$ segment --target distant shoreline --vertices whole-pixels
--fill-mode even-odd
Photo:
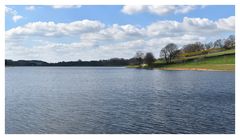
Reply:
[[[215,69],[201,68],[164,68],[154,67],[153,69],[152,67],[153,70],[157,70],[170,71],[212,71],[227,72],[235,72],[235,70],[219,70]],[[144,68],[140,68],[132,67],[126,67],[128,68],[143,69],[151,69],[151,68],[146,68],[148,67]]]
[[[5,69],[7,67],[127,67],[125,66],[34,66],[36,65],[32,66],[11,66],[5,65]]]

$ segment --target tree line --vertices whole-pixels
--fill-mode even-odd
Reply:
[[[15,61],[7,59],[5,61],[5,66],[125,66],[129,64],[129,60],[128,59],[118,58],[113,58],[108,60],[90,61],[84,61],[80,60],[76,61],[65,61],[54,63],[49,63],[44,61],[36,60],[21,60]]]

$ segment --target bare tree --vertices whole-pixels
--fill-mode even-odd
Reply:
[[[165,47],[161,49],[160,54],[160,58],[164,58],[167,64],[168,63],[170,62],[168,60],[169,54],[166,48]]]
[[[189,44],[185,45],[183,49],[184,52],[187,53],[195,52],[199,51],[204,50],[204,45],[200,42],[195,42],[197,43]]]
[[[166,62],[167,63],[171,63],[172,61],[172,59],[174,59],[179,51],[178,50],[177,45],[173,43],[171,43],[167,44],[164,48],[161,49],[160,53],[160,57],[164,58]]]
[[[207,42],[204,46],[206,50],[213,48],[214,46],[213,42],[209,42],[208,44]]]
[[[136,54],[134,58],[136,59],[138,65],[139,65],[143,64],[144,54],[143,52],[139,51],[137,52],[136,53]]]
[[[155,60],[155,59],[152,53],[150,52],[146,53],[146,54],[144,58],[144,62],[147,64],[148,64],[149,67],[152,67]]]
[[[215,41],[214,44],[214,48],[223,48],[224,44],[224,41],[221,39],[219,39]]]
[[[226,49],[236,48],[235,47],[235,36],[234,35],[230,35],[224,42],[224,46],[222,46]]]

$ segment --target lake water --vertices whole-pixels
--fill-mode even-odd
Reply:
[[[141,133],[155,133],[159,134],[166,133],[190,133],[195,134],[200,133],[235,133],[235,72],[229,72],[188,71],[172,71],[146,70],[122,68],[100,67],[8,67],[6,68],[5,119],[5,129],[6,133],[57,133],[61,134],[76,133],[132,133],[136,134]]]

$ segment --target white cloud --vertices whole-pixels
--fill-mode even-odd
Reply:
[[[130,15],[133,14],[145,11],[147,8],[147,6],[133,5],[130,6],[126,5],[128,6],[123,6],[122,11],[122,12]]]
[[[24,17],[18,15],[14,15],[12,18],[13,21],[16,22]]]
[[[235,29],[235,16],[229,16],[231,17],[219,19],[217,22],[218,29],[219,28],[221,28],[227,31],[234,31]]]
[[[13,38],[26,37],[31,36],[31,37],[35,36],[40,37],[54,37],[69,36],[73,36],[77,34],[79,34],[91,32],[96,32],[100,30],[105,25],[98,21],[84,20],[81,21],[77,21],[69,23],[64,23],[44,22],[37,22],[29,23],[21,27],[14,28],[7,31],[6,34],[6,38]]]
[[[17,11],[12,9],[13,8],[5,7],[5,13],[11,15],[16,15],[17,13]]]
[[[68,8],[80,8],[82,6],[80,5],[53,5],[52,7],[55,9]]]
[[[235,18],[236,17],[232,16],[231,17],[220,19],[216,21],[213,21],[206,18],[194,18],[184,17],[182,22],[172,21],[159,21],[152,24],[147,27],[147,34],[150,36],[169,36],[169,37],[185,35],[187,34],[191,35],[208,36],[213,35],[217,35],[220,33],[226,32],[229,31],[234,32],[235,28],[235,21],[234,23]]]
[[[6,58],[15,59],[37,59],[55,62],[65,60],[65,61],[82,59],[83,60],[106,59],[114,57],[120,57],[129,58],[133,56],[135,52],[140,50],[145,52],[152,51],[158,58],[160,49],[168,43],[173,42],[180,46],[198,41],[206,41],[220,37],[223,34],[235,32],[235,17],[232,16],[227,18],[223,18],[215,21],[205,18],[194,18],[184,17],[182,22],[171,20],[163,20],[155,22],[145,27],[141,27],[129,24],[125,25],[120,25],[116,24],[110,25],[106,25],[100,21],[86,20],[75,21],[70,23],[39,22],[29,23],[23,26],[16,27],[6,31]]]
[[[31,11],[35,10],[36,7],[34,6],[28,6],[24,9]]]
[[[127,24],[128,25],[123,25],[113,24],[113,25],[100,31],[101,32],[97,33],[103,36],[105,36],[105,38],[107,38],[117,40],[121,40],[132,39],[136,38],[136,39],[142,36],[144,36],[144,28],[139,28],[133,25]]]
[[[5,11],[6,15],[10,15],[11,16],[13,21],[16,22],[21,19],[24,17],[22,16],[17,14],[19,13],[15,10],[11,8],[7,7],[5,7]]]
[[[171,14],[171,13],[176,14],[180,13],[182,14],[187,13],[197,8],[203,8],[199,6],[187,5],[175,5],[177,6],[171,5],[164,5],[166,6],[161,5],[153,6],[154,5],[149,6],[143,5],[142,6],[138,5],[125,5],[124,7],[123,5],[122,11],[123,13],[131,15],[134,14],[143,12],[147,12],[158,15],[162,15]]]

